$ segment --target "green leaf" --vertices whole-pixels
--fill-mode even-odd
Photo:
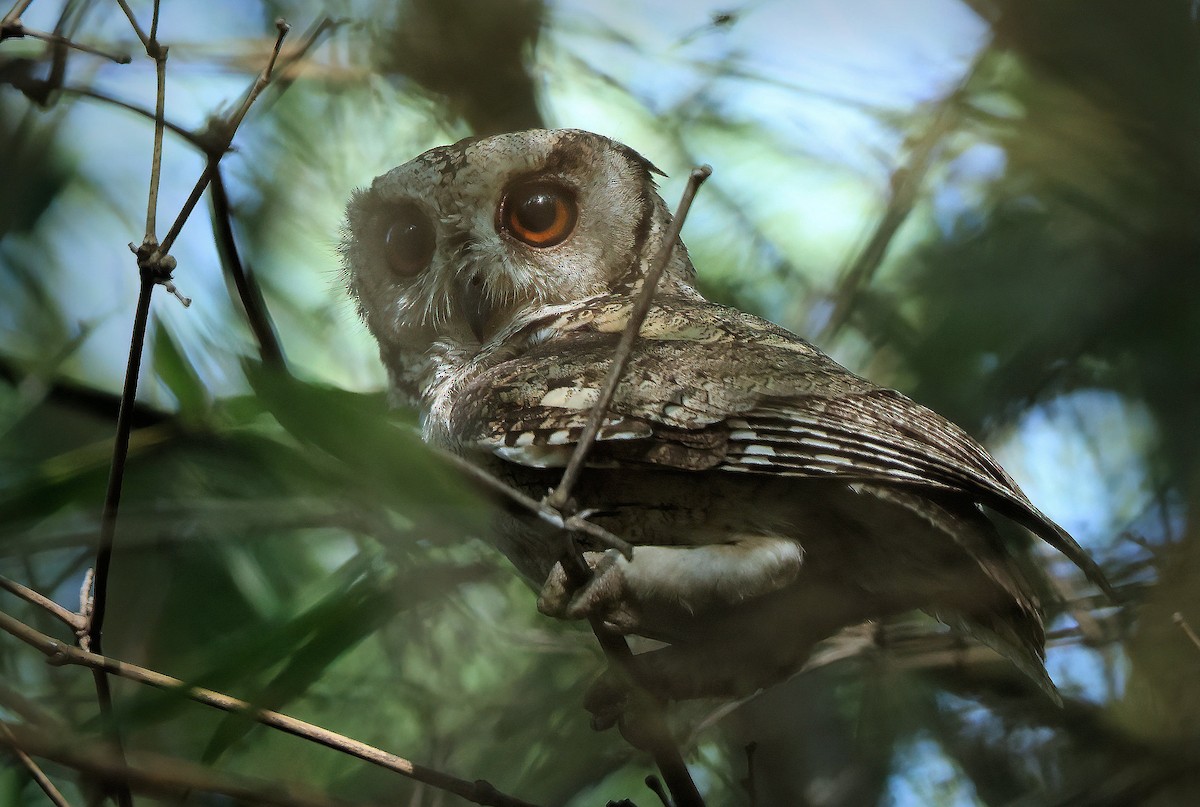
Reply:
[[[164,323],[158,321],[154,334],[153,363],[154,370],[159,379],[166,385],[178,403],[181,414],[186,418],[195,418],[210,409],[210,396],[201,378]]]

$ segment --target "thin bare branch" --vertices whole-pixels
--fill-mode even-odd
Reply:
[[[163,137],[165,125],[165,94],[166,64],[169,48],[160,46],[152,39],[147,49],[154,52],[157,84],[154,140],[146,216],[145,241],[156,241],[156,217],[161,171]],[[158,2],[155,2],[155,18],[157,19]]]
[[[22,748],[7,723],[0,723],[0,742],[8,741],[9,748],[17,759],[27,770],[32,778],[56,807],[70,807],[70,803],[50,780],[38,765]]]
[[[1193,628],[1181,612],[1175,612],[1173,615],[1173,620],[1180,628],[1195,647],[1200,650],[1200,637]]]
[[[63,643],[0,611],[0,629],[44,654],[51,664],[84,666],[100,673],[115,675],[157,688],[176,691],[197,702],[227,712],[243,714],[261,724],[341,752],[459,796],[473,803],[498,807],[534,807],[529,803],[502,793],[486,782],[462,780],[320,727],[275,711],[257,708],[245,701],[211,690],[190,686],[178,679],[135,665],[119,661]]]
[[[33,0],[19,0],[0,20],[0,42],[27,37],[45,42],[91,54],[124,65],[130,64],[130,56],[126,53],[112,53],[82,42],[77,42],[55,30],[52,35],[48,32],[25,27],[20,18]],[[67,15],[65,11],[59,19],[60,26]]]
[[[633,548],[629,543],[601,527],[586,520],[585,514],[576,514],[566,517],[559,511],[551,506],[526,495],[471,462],[448,452],[431,447],[438,456],[483,486],[508,498],[548,523],[556,527],[585,534],[595,539],[601,544],[619,550],[627,559],[632,558]]]
[[[557,487],[547,499],[547,504],[561,511],[565,508],[585,463],[630,357],[642,324],[651,306],[656,287],[666,267],[693,199],[699,187],[712,173],[711,166],[704,165],[692,171],[673,219],[661,247],[645,277],[640,294],[630,314],[629,320],[616,347],[609,370],[597,401],[593,406],[580,438]]]
[[[49,760],[82,772],[99,781],[126,781],[137,791],[178,802],[185,798],[188,792],[206,792],[228,796],[235,803],[270,805],[278,807],[346,807],[347,802],[330,799],[320,794],[276,782],[264,782],[215,773],[211,769],[160,755],[140,753],[133,756],[137,764],[132,765],[94,745],[90,738],[73,736],[68,732],[54,733],[0,723],[0,745]]]
[[[81,631],[87,626],[84,617],[72,612],[36,591],[0,575],[0,588],[8,591],[14,595],[46,611],[69,627],[74,631]]]
[[[286,363],[283,352],[260,289],[250,268],[242,262],[232,228],[232,213],[222,174],[219,168],[212,175],[210,195],[212,210],[211,219],[214,239],[223,270],[232,281],[247,318],[248,324],[258,343],[260,358],[265,366],[278,369],[286,369]]]
[[[113,105],[142,116],[153,121],[156,117],[154,112],[88,87],[72,85],[65,85],[60,88],[62,92],[96,100]],[[208,144],[198,135],[186,128],[168,120],[164,120],[164,127],[186,141],[198,150],[205,153],[209,151]]]
[[[12,38],[29,38],[41,40],[53,45],[58,45],[101,57],[119,64],[128,64],[132,60],[128,54],[107,51],[97,47],[76,41],[57,33],[47,32],[25,27],[19,19],[11,20],[7,16],[0,23],[0,41]]]
[[[132,420],[152,294],[156,282],[150,274],[143,270],[132,331],[130,349],[118,413],[111,464],[101,516],[100,532],[97,545],[92,596],[89,601],[87,630],[80,638],[80,645],[102,654],[102,635],[107,603],[108,581],[114,546],[117,520],[132,427]],[[110,718],[113,712],[112,693],[106,673],[100,669],[93,669],[93,679],[100,711],[103,716]],[[123,743],[115,724],[110,724],[108,738],[117,757],[124,760]],[[117,799],[120,807],[132,807],[132,798],[128,784],[117,782]]]
[[[117,0],[118,4],[126,16],[140,42],[146,50],[148,55],[153,56],[150,52],[150,40],[137,22],[136,18],[131,9],[125,0]]]
[[[239,126],[256,98],[269,83],[283,40],[290,28],[282,19],[277,21],[278,34],[270,60],[251,87],[239,108],[223,124],[223,135],[217,139],[217,145],[212,153],[219,156],[210,157],[201,176],[197,181],[170,229],[155,251],[155,255],[160,257],[167,255],[202,194],[209,184],[217,169],[219,157],[227,151]]]
[[[26,723],[52,730],[64,728],[57,716],[47,711],[24,695],[0,681],[0,707],[11,714],[18,716]]]
[[[657,285],[668,263],[698,187],[711,175],[711,167],[704,165],[692,171],[673,219],[665,235],[663,244],[651,265],[614,353],[604,384],[558,486],[546,499],[545,504],[560,513],[570,511],[571,495],[632,353],[633,347],[652,304]],[[704,803],[667,725],[661,702],[646,696],[637,717],[639,745],[653,756],[677,807],[703,807]],[[625,637],[612,630],[598,617],[589,617],[589,623],[609,663],[621,671],[627,681],[640,687],[636,662]],[[568,533],[569,551],[563,565],[575,585],[584,585],[590,573],[572,536]]]
[[[150,34],[149,36],[150,42],[157,46],[157,35],[160,16],[160,0],[154,0],[152,16],[152,21]],[[153,57],[154,54],[149,54]]]
[[[33,0],[17,0],[13,7],[5,15],[0,21],[0,27],[6,27],[14,24],[18,24],[21,16],[24,12],[31,4]]]

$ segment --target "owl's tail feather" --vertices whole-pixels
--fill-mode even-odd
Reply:
[[[1060,552],[1073,563],[1115,603],[1120,602],[1120,597],[1099,566],[1068,532],[1044,514],[1023,497],[1004,497],[1000,501],[988,502],[988,506],[1034,533]]]
[[[976,613],[968,616],[938,611],[932,614],[935,618],[995,651],[1028,677],[1032,682],[1058,706],[1062,706],[1062,698],[1047,672],[1043,663],[1044,651],[1042,641],[1031,641],[1031,637],[1014,629],[1014,622],[1002,616]]]

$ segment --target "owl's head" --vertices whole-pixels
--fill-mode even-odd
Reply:
[[[423,365],[432,347],[439,346],[441,353],[469,357],[545,307],[571,305],[593,297],[634,290],[660,248],[671,214],[655,189],[652,174],[661,172],[635,151],[606,137],[579,130],[533,130],[459,142],[430,150],[377,178],[368,189],[356,192],[349,203],[342,252],[349,288],[379,345],[396,393],[415,401]],[[689,293],[695,273],[680,243],[660,283],[665,292]]]

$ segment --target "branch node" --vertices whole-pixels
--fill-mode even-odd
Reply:
[[[164,281],[161,285],[181,303],[184,308],[189,308],[192,302],[192,298],[186,296],[181,293],[172,281]]]
[[[132,243],[129,245],[137,257],[137,263],[142,280],[161,285],[179,300],[185,308],[190,306],[192,300],[181,293],[173,282],[172,273],[177,267],[177,261],[172,255],[163,253],[159,244],[153,236],[147,236],[139,247],[134,247]]]
[[[52,666],[61,667],[73,663],[70,655],[67,650],[61,643],[54,641],[50,645],[46,654],[46,663]]]

